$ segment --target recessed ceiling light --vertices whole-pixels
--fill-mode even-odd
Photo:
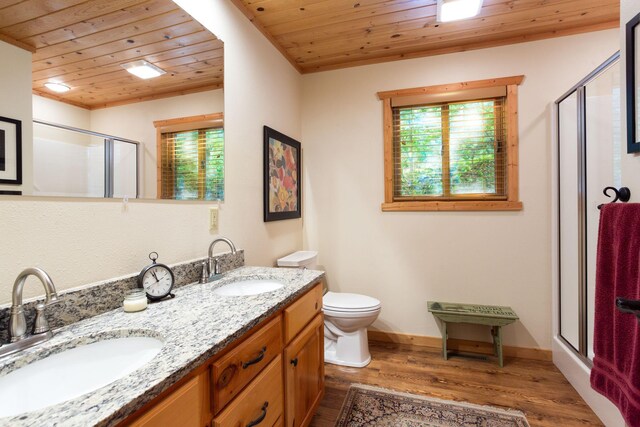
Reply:
[[[43,85],[48,89],[58,93],[62,93],[66,92],[70,90],[70,87],[64,84],[55,82],[48,82]]]
[[[158,67],[143,60],[140,60],[129,63],[120,65],[130,73],[140,78],[144,79],[148,79],[156,77],[166,73],[166,72]]]
[[[479,14],[482,4],[482,0],[437,0],[437,20],[440,22],[447,22],[470,18]]]

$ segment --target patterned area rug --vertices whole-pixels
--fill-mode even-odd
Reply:
[[[349,390],[336,425],[338,427],[378,426],[383,427],[429,427],[433,426],[460,427],[530,427],[522,412],[466,403],[441,400],[380,388],[357,384],[353,384]]]

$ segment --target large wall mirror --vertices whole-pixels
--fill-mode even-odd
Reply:
[[[33,113],[31,122],[22,122],[22,127],[33,127],[23,144],[22,174],[26,178],[20,186],[0,185],[0,194],[20,193],[32,196],[101,197],[189,200],[223,200],[224,193],[223,42],[170,0],[74,0],[64,1],[42,0],[29,2],[28,8],[21,0],[10,0],[0,3],[0,40],[33,52],[31,65]]]

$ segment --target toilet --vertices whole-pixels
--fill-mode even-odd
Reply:
[[[373,297],[359,294],[333,292],[328,290],[323,297],[323,309],[325,317],[324,324],[324,348],[325,362],[338,365],[361,368],[366,366],[372,361],[368,346],[367,329],[377,318],[381,310],[381,302]],[[277,265],[281,267],[314,269],[316,267],[317,251],[299,251],[277,260]]]

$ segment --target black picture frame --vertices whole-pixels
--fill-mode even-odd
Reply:
[[[21,122],[22,121],[0,116],[0,184],[22,185],[22,129]]]
[[[264,158],[263,169],[263,190],[264,222],[301,218],[302,184],[301,143],[267,126],[264,126],[263,153]]]
[[[635,153],[640,152],[640,85],[640,67],[637,63],[640,59],[640,13],[626,23],[625,41],[626,57],[626,92],[627,126],[627,153]]]

